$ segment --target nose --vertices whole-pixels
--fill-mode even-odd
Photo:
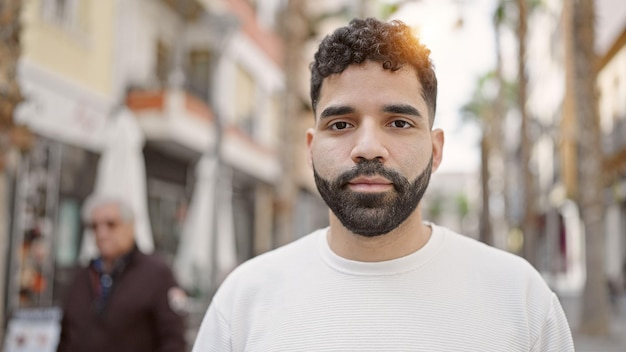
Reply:
[[[365,159],[366,160],[374,160],[376,159],[381,162],[385,162],[390,154],[385,144],[385,137],[384,132],[374,121],[364,121],[358,128],[355,134],[355,138],[354,145],[351,152],[351,157],[354,162],[358,163]]]

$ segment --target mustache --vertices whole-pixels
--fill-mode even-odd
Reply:
[[[351,180],[360,176],[368,176],[379,175],[389,180],[397,191],[401,191],[408,186],[408,181],[399,173],[393,170],[386,168],[380,161],[372,160],[364,160],[355,165],[352,169],[341,174],[334,181],[335,185],[345,189]]]

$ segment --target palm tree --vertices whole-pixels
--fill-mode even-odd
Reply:
[[[531,264],[536,265],[537,257],[537,238],[536,209],[537,197],[535,179],[531,166],[531,159],[534,142],[532,136],[529,132],[530,117],[526,107],[527,99],[527,87],[528,79],[526,69],[528,16],[540,6],[542,0],[498,0],[494,19],[494,25],[496,38],[497,64],[497,74],[501,86],[505,87],[502,70],[502,60],[500,56],[499,42],[501,26],[506,25],[515,31],[517,37],[518,47],[516,96],[516,104],[521,120],[520,137],[520,149],[523,198],[523,217],[521,225],[524,236],[524,242],[523,255]],[[496,104],[506,100],[506,93],[502,88]],[[509,187],[507,177],[505,184],[505,190]],[[510,213],[506,217],[510,219]]]
[[[493,106],[493,111],[494,117],[491,122],[491,132],[495,151],[500,154],[501,161],[503,165],[501,177],[503,181],[502,192],[504,195],[503,199],[504,209],[504,222],[506,227],[510,226],[512,216],[510,213],[509,196],[510,180],[506,166],[508,157],[504,143],[503,136],[503,126],[506,114],[513,102],[511,98],[512,85],[505,80],[503,69],[503,64],[501,44],[501,40],[503,27],[511,23],[509,7],[513,5],[511,0],[499,0],[492,18],[494,29],[494,39],[496,59],[496,65],[494,73],[497,84],[497,94]]]
[[[21,93],[16,77],[17,69],[17,64],[20,53],[20,45],[19,41],[20,27],[19,17],[21,5],[21,0],[4,0],[0,7],[0,172],[5,169],[5,159],[6,153],[11,145],[8,143],[16,141],[16,133],[20,128],[16,126],[13,120],[13,114],[16,107],[23,99]]]
[[[461,107],[461,113],[464,120],[478,123],[482,131],[481,143],[481,189],[482,211],[480,217],[480,240],[485,243],[493,245],[494,241],[491,213],[491,204],[490,199],[493,191],[490,186],[491,173],[489,166],[491,157],[498,153],[502,153],[499,157],[506,159],[508,155],[503,151],[504,145],[502,134],[502,123],[505,115],[516,104],[515,97],[517,86],[504,78],[501,72],[497,69],[480,76],[476,84],[471,100]],[[506,197],[504,207],[507,207]],[[505,178],[506,174],[501,176]]]
[[[528,80],[526,70],[526,51],[528,12],[527,0],[517,0],[518,16],[517,28],[518,50],[518,107],[521,118],[521,159],[523,184],[524,214],[522,228],[524,235],[524,257],[533,265],[537,265],[537,244],[536,203],[535,180],[531,168],[531,159],[533,146],[534,142],[529,130],[529,123],[530,117],[526,109],[527,95],[527,84]]]
[[[466,103],[461,109],[464,120],[470,120],[478,123],[482,131],[480,144],[481,156],[481,192],[482,208],[479,225],[480,229],[479,234],[479,238],[482,242],[493,245],[493,231],[491,217],[491,199],[489,161],[493,153],[494,146],[495,132],[493,126],[500,123],[494,123],[494,120],[499,120],[495,106],[500,104],[494,104],[498,97],[489,96],[487,86],[493,82],[497,74],[494,72],[489,72],[479,78],[470,102]]]
[[[603,156],[601,145],[596,82],[596,58],[594,50],[594,7],[593,0],[566,0],[564,4],[567,60],[571,60],[566,76],[567,84],[567,91],[570,95],[571,111],[576,117],[577,159],[577,196],[585,231],[586,261],[586,281],[583,293],[582,308],[579,325],[580,332],[592,335],[607,335],[609,331],[609,308],[605,268],[605,231],[604,218],[605,210],[603,201],[604,185],[601,175]]]
[[[8,184],[10,171],[7,162],[7,154],[14,149],[27,149],[32,139],[26,128],[15,124],[13,118],[15,108],[23,100],[16,76],[16,69],[20,51],[20,12],[22,4],[22,0],[3,0],[0,4],[0,251],[5,252],[8,245],[9,231],[9,189]],[[3,292],[5,292],[4,285],[4,274],[6,270],[3,263],[0,267],[0,302],[4,301]],[[3,305],[0,305],[0,321],[5,321]]]

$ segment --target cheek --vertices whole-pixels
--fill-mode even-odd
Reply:
[[[432,153],[432,149],[430,144],[423,143],[418,145],[410,146],[404,145],[396,150],[400,151],[393,156],[401,169],[400,171],[409,179],[413,179],[422,173],[430,160]]]
[[[321,176],[327,179],[332,178],[339,174],[341,169],[349,169],[352,165],[344,166],[341,165],[350,161],[349,154],[346,158],[345,152],[339,148],[328,143],[317,143],[312,145],[310,157],[315,171]]]
[[[311,156],[312,168],[316,173],[325,178],[327,178],[329,173],[329,169],[328,160],[327,158],[319,157],[319,155],[312,152]]]
[[[126,247],[131,245],[134,241],[134,232],[132,227],[128,227],[130,228],[126,228],[123,233],[123,236],[119,236],[121,237],[121,241],[123,241],[123,245]]]

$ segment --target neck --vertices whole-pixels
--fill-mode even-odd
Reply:
[[[332,212],[330,214],[330,230],[328,236],[328,242],[331,249],[338,255],[346,259],[367,262],[374,262],[390,260],[402,257],[410,254],[420,249],[428,242],[431,232],[431,228],[422,222],[421,213],[421,208],[419,205],[416,210],[399,226],[390,232],[382,235],[370,237],[355,234],[345,228]]]
[[[112,272],[117,261],[128,255],[133,251],[134,247],[135,246],[133,246],[122,254],[114,257],[101,257],[104,272],[108,273]]]
[[[114,259],[112,259],[102,258],[103,271],[106,273],[111,273],[113,265]]]

